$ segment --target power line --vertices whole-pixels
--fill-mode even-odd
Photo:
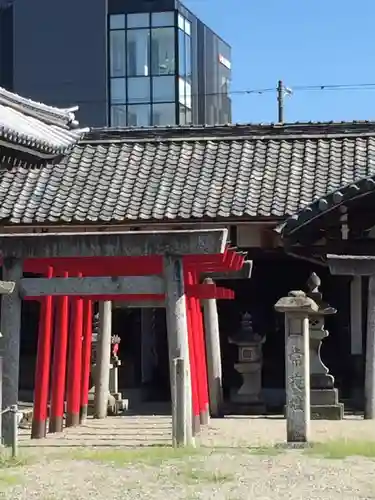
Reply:
[[[302,85],[291,86],[291,89],[284,88],[288,94],[299,92],[328,91],[354,91],[375,90],[375,82],[373,83],[341,84]],[[276,85],[275,87],[261,88],[252,88],[232,90],[225,92],[218,92],[192,93],[190,97],[238,96],[243,95],[261,95],[271,93],[279,93],[280,89]],[[86,103],[108,103],[107,99],[76,99],[75,102]],[[136,104],[149,103],[145,98],[132,98],[132,102],[127,101],[127,104]],[[163,100],[159,99],[160,104],[171,102],[167,99]],[[119,101],[120,102],[112,104],[117,105],[126,104]],[[158,101],[153,101],[154,104],[158,104]],[[69,84],[74,82],[65,82]]]

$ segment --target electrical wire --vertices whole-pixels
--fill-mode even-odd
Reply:
[[[307,92],[331,91],[335,92],[344,91],[360,91],[375,90],[375,82],[373,83],[339,84],[304,85],[288,86],[288,93]],[[277,87],[269,87],[267,88],[252,88],[232,90],[225,92],[192,93],[190,97],[203,97],[226,96],[230,97],[235,96],[256,95],[260,95],[272,93],[277,93]],[[85,103],[94,103],[99,104],[108,102],[107,100],[89,99],[76,99],[74,104]],[[144,98],[132,98],[132,102],[127,102],[128,105],[135,104],[146,104],[150,103]],[[164,100],[153,101],[153,104],[167,104],[173,101],[167,98]],[[127,103],[117,102],[113,102],[112,105],[121,105]],[[58,105],[58,102],[54,101],[54,105]],[[74,82],[65,82],[69,84]]]

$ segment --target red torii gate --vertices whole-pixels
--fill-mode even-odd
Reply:
[[[50,432],[62,432],[64,410],[65,380],[67,374],[67,426],[77,425],[87,412],[89,384],[92,330],[92,300],[139,301],[141,307],[144,300],[165,301],[165,294],[151,294],[127,295],[90,295],[89,298],[61,296],[54,298],[57,316],[51,383],[50,375],[53,335],[53,296],[43,297],[23,296],[27,300],[40,300],[41,306],[36,367],[32,437],[37,438],[45,437],[48,412],[49,387],[51,386]],[[203,299],[234,299],[233,291],[210,284],[199,284],[200,274],[205,273],[240,271],[245,261],[245,256],[228,247],[222,254],[188,255],[182,257],[184,274],[191,374],[192,405],[195,431],[199,429],[199,424],[207,422],[209,407],[206,356],[202,315],[199,301]],[[48,278],[57,277],[92,277],[147,276],[161,274],[163,270],[163,256],[143,256],[141,257],[97,257],[33,258],[24,260],[23,272],[41,274]],[[72,325],[69,342],[69,357],[67,361],[69,320],[69,300],[71,301]]]

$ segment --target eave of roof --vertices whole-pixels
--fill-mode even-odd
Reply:
[[[25,152],[41,158],[50,159],[62,155],[67,154],[70,150],[89,130],[88,128],[79,129],[74,113],[78,108],[60,109],[35,102],[0,88],[0,145],[8,148]]]
[[[278,225],[275,229],[283,238],[289,238],[294,235],[303,228],[332,211],[357,199],[375,192],[375,175],[366,177],[342,187],[314,201],[303,209],[287,218],[282,224]]]

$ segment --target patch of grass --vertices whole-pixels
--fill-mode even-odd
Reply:
[[[2,473],[0,479],[0,492],[3,487],[14,486],[18,484],[22,481],[22,477],[21,477],[17,475],[10,474],[6,474]]]
[[[203,483],[222,484],[226,482],[230,482],[234,480],[235,476],[232,474],[225,473],[220,471],[208,471],[203,469],[193,468],[184,468],[181,472],[184,477],[188,482],[197,483]]]
[[[250,453],[255,455],[270,456],[275,456],[280,454],[284,451],[274,446],[271,446],[267,447],[262,447],[250,448]]]
[[[5,450],[6,451],[0,451],[0,470],[2,469],[6,469],[27,465],[30,461],[30,457],[27,457],[23,455],[17,456],[19,457],[13,458],[11,457],[10,453]]]
[[[146,447],[142,449],[127,450],[125,449],[108,449],[104,450],[92,449],[78,449],[71,451],[65,455],[74,460],[84,460],[105,463],[111,463],[115,465],[120,466],[131,464],[144,464],[154,466],[160,465],[164,462],[186,458],[203,453],[199,449],[193,448],[152,447]]]
[[[304,452],[309,455],[317,455],[332,459],[343,459],[349,457],[357,456],[369,458],[375,458],[375,441],[347,440],[343,439],[341,440],[334,440],[321,443],[315,443],[310,447],[305,449]]]

